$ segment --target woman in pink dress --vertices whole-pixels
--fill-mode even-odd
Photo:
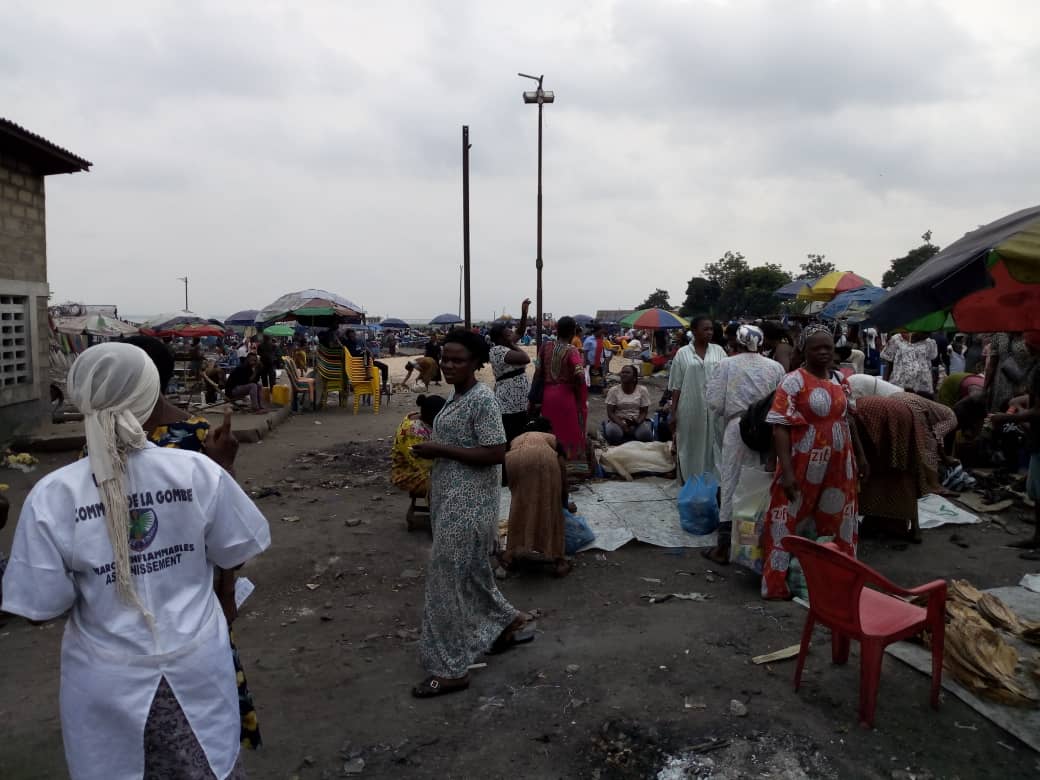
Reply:
[[[587,388],[581,354],[570,342],[575,334],[576,323],[572,317],[564,316],[557,323],[557,340],[541,346],[537,375],[542,381],[543,392],[541,414],[551,422],[553,431],[566,456],[569,461],[584,461],[586,457]]]

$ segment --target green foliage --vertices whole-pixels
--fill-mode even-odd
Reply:
[[[775,295],[775,290],[792,281],[791,274],[777,264],[767,263],[739,271],[731,278],[730,283],[721,289],[716,314],[727,319],[744,316],[753,317],[772,315],[779,311],[779,301]]]
[[[713,263],[706,264],[703,269],[703,275],[708,281],[716,283],[721,289],[729,286],[736,275],[749,269],[748,265],[743,254],[739,252],[735,253],[727,250],[721,258]]]
[[[638,310],[653,308],[658,308],[670,310],[671,306],[669,299],[669,293],[665,290],[659,288],[649,295],[645,301],[635,308]]]
[[[688,282],[685,300],[680,310],[680,314],[685,317],[690,317],[703,314],[714,315],[721,291],[719,284],[703,277],[694,277]]]
[[[884,288],[889,289],[895,286],[921,265],[936,255],[940,251],[940,247],[931,243],[932,232],[928,230],[922,236],[923,244],[911,250],[904,256],[891,260],[891,268],[882,276],[881,284]]]
[[[825,255],[809,253],[807,256],[807,262],[800,264],[801,273],[795,278],[800,279],[818,278],[837,270],[834,263],[825,259]]]

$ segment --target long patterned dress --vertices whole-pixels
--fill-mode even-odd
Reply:
[[[577,383],[574,378],[585,375],[580,351],[571,346],[557,342],[544,345],[540,357],[540,371],[544,381],[543,390],[542,415],[550,420],[554,434],[562,447],[569,461],[585,461],[586,452],[587,387],[583,379]]]
[[[820,379],[803,368],[785,375],[777,390],[766,422],[790,428],[792,463],[799,489],[796,499],[789,502],[782,485],[782,470],[778,467],[773,482],[770,505],[763,533],[763,558],[762,596],[769,598],[790,598],[786,580],[790,556],[782,544],[788,535],[832,536],[835,544],[844,552],[855,555],[858,538],[857,519],[857,469],[847,412],[856,408],[847,382],[836,378]]]
[[[721,456],[718,466],[721,491],[720,532],[731,529],[732,499],[743,466],[760,466],[762,456],[745,445],[740,434],[740,418],[749,407],[765,398],[776,389],[784,374],[783,367],[775,361],[757,353],[747,352],[724,359],[707,385],[705,397],[710,410],[721,419],[724,427]]]
[[[717,472],[717,464],[720,459],[722,426],[716,416],[709,410],[705,397],[705,387],[717,368],[726,357],[725,349],[715,344],[709,344],[703,360],[697,353],[692,343],[680,349],[672,363],[669,376],[669,389],[680,391],[677,413],[676,444],[678,463],[677,476],[680,483],[706,472]]]
[[[434,461],[430,495],[433,544],[428,568],[420,650],[421,661],[428,674],[451,679],[463,677],[476,658],[485,652],[518,615],[497,588],[489,557],[496,540],[501,476],[500,466],[474,466],[440,457]],[[479,382],[462,395],[453,395],[434,420],[433,442],[467,448],[505,444],[506,440],[498,405],[491,389]]]

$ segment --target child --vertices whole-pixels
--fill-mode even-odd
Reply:
[[[414,444],[431,441],[433,420],[446,402],[443,397],[420,395],[416,401],[419,411],[411,413],[404,418],[396,433],[391,456],[391,482],[414,497],[427,496],[429,491],[429,480],[432,462],[418,457],[411,451]]]

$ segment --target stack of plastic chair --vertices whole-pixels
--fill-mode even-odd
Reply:
[[[315,379],[310,377],[300,377],[297,371],[297,367],[292,359],[288,357],[283,357],[283,365],[285,369],[292,395],[292,411],[298,411],[300,407],[300,399],[309,400],[312,409],[316,409]]]
[[[810,606],[803,633],[794,680],[795,690],[799,689],[804,662],[808,652],[814,626],[817,621],[832,630],[832,663],[844,664],[848,661],[851,638],[860,642],[861,657],[859,718],[863,726],[872,728],[884,650],[887,645],[916,635],[927,629],[931,634],[932,676],[930,702],[934,710],[938,708],[942,674],[947,586],[944,580],[936,580],[915,588],[905,589],[889,581],[879,573],[840,551],[833,543],[819,544],[800,537],[788,536],[783,541],[784,548],[798,559],[804,572],[808,587]],[[913,597],[927,597],[927,607],[920,607],[903,599]]]
[[[339,395],[339,405],[344,406],[347,390],[347,384],[344,369],[344,350],[339,348],[335,349],[329,349],[319,346],[316,355],[316,373],[321,388],[319,404],[322,409],[325,405],[329,392],[336,391]]]
[[[352,356],[348,351],[344,349],[344,358],[346,366],[346,372],[354,393],[354,402],[353,413],[357,415],[362,397],[371,395],[374,414],[379,414],[381,391],[380,373],[374,365],[367,365],[364,358]]]

